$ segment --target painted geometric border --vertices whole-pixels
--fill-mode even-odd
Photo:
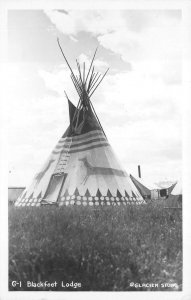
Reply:
[[[58,206],[62,206],[75,205],[92,206],[107,205],[116,206],[133,204],[136,205],[140,204],[144,204],[145,202],[144,200],[140,200],[136,198],[132,197],[131,198],[125,197],[113,197],[103,196],[99,197],[95,196],[96,197],[77,196],[77,197],[73,195],[74,196],[64,196],[59,199],[56,203],[51,203],[53,204],[57,204]],[[41,198],[42,199],[29,199],[25,198],[18,201],[16,201],[15,206],[19,207],[19,206],[23,207],[24,206],[38,206],[47,205],[48,203]]]
[[[137,195],[132,191],[131,190],[132,196],[128,196],[130,195],[125,191],[125,196],[122,196],[120,192],[117,189],[116,197],[112,195],[109,189],[108,189],[106,197],[102,195],[99,189],[97,191],[96,196],[91,196],[91,195],[88,189],[87,190],[85,194],[86,195],[81,196],[78,191],[77,187],[73,195],[69,195],[68,190],[65,191],[64,195],[59,198],[57,202],[55,202],[49,203],[45,201],[47,200],[42,198],[41,193],[37,198],[33,198],[33,194],[30,195],[30,197],[26,198],[24,196],[16,201],[15,206],[40,206],[50,204],[55,204],[59,206],[68,205],[78,205],[89,206],[110,205],[114,206],[118,205],[138,204],[142,204],[146,202],[140,198],[138,194]]]

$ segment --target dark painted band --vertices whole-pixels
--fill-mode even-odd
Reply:
[[[72,150],[68,152],[67,150],[59,151],[53,151],[52,154],[67,153],[73,153],[82,152],[87,150],[91,150],[91,149],[107,146],[111,146],[107,143],[102,144],[92,145],[92,146],[80,149],[78,149]]]

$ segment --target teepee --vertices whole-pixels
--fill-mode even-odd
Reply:
[[[93,63],[97,49],[96,50],[87,73],[84,62],[82,71],[80,65],[77,60],[78,76],[74,74],[63,52],[58,39],[58,44],[71,73],[71,78],[79,97],[79,101],[76,108],[69,99],[66,93],[65,94],[68,100],[70,124],[63,136],[60,139],[50,155],[41,171],[37,173],[30,187],[25,190],[15,203],[16,206],[40,206],[48,204],[67,205],[99,206],[100,205],[117,205],[138,204],[145,203],[138,190],[128,175],[119,164],[106,136],[96,113],[91,102],[90,98],[103,79],[107,72],[102,76],[94,71]]]

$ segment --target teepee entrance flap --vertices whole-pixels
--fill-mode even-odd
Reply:
[[[54,174],[52,175],[46,192],[44,196],[43,201],[46,201],[48,203],[57,202],[57,201],[59,197],[64,183],[67,175],[66,173],[62,173],[58,174]]]

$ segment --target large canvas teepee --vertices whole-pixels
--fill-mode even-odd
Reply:
[[[15,203],[16,206],[39,206],[47,204],[68,205],[82,205],[86,206],[111,205],[118,205],[137,204],[144,203],[144,200],[126,172],[121,167],[109,143],[91,102],[90,98],[104,77],[107,72],[101,77],[99,74],[94,72],[93,62],[96,52],[95,53],[87,73],[84,64],[82,73],[79,63],[77,62],[79,74],[75,76],[66,58],[58,41],[61,50],[67,64],[70,69],[72,80],[79,96],[79,101],[77,107],[73,105],[66,94],[68,100],[69,108],[70,125],[53,150],[41,171],[36,175],[30,187],[25,190]]]

